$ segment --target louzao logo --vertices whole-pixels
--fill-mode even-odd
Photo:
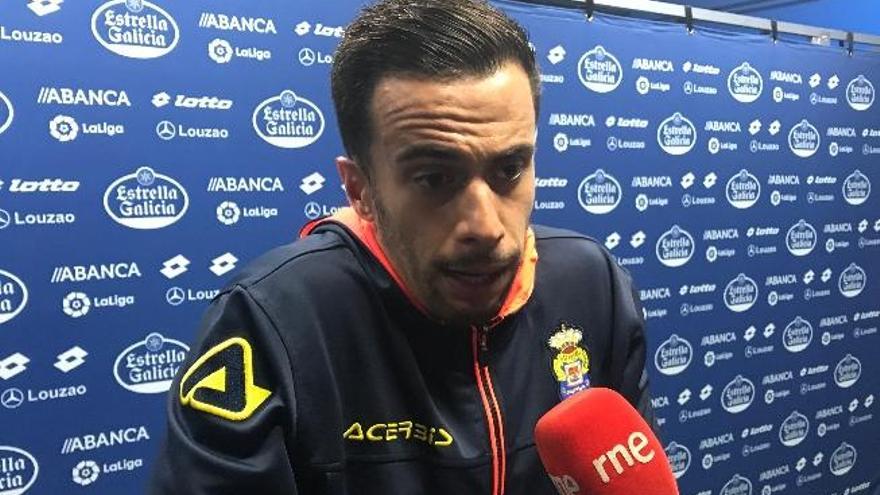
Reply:
[[[751,381],[741,375],[737,375],[733,380],[726,385],[722,391],[720,400],[723,408],[729,413],[736,414],[745,411],[753,403],[755,396],[755,386]]]
[[[783,343],[784,347],[790,352],[797,353],[802,351],[809,347],[813,337],[813,328],[809,321],[805,320],[801,316],[797,316],[794,320],[789,323],[785,328],[782,335]]]
[[[781,424],[779,430],[779,437],[780,441],[784,446],[791,447],[797,446],[805,440],[808,435],[810,426],[808,418],[797,411],[793,411]]]
[[[750,480],[744,477],[739,474],[735,474],[722,488],[718,495],[752,495],[753,486]]]
[[[847,268],[842,271],[839,277],[838,284],[839,291],[844,297],[851,298],[858,296],[863,291],[866,286],[867,275],[864,269],[852,262]]]
[[[788,135],[788,142],[791,150],[797,157],[808,158],[817,152],[820,146],[820,135],[817,129],[804,118],[801,122],[792,127]]]
[[[867,176],[858,170],[856,170],[843,181],[842,190],[844,200],[849,204],[855,206],[861,205],[870,197],[871,189],[871,183]]]
[[[278,147],[290,149],[304,148],[316,142],[322,135],[325,125],[324,117],[318,106],[312,102],[298,95],[291,90],[284,90],[279,95],[267,99],[259,103],[253,112],[252,121],[253,127],[258,136],[268,143]]]
[[[732,312],[744,312],[750,309],[756,302],[758,298],[758,287],[756,282],[741,272],[737,277],[730,281],[725,288],[724,293],[724,303]]]
[[[674,268],[685,265],[692,257],[695,251],[695,243],[693,237],[688,232],[677,225],[673,225],[669,230],[665,232],[658,238],[655,249],[657,259],[665,266]]]
[[[860,360],[850,354],[848,354],[839,361],[834,370],[834,382],[841,388],[851,388],[859,379],[862,372],[862,366]]]
[[[29,488],[33,485],[37,478],[39,473],[39,465],[35,457],[25,450],[16,447],[0,445],[0,494],[5,495],[20,495],[26,493]]]
[[[578,75],[580,80],[585,87],[590,90],[599,93],[607,93],[615,90],[619,85],[622,80],[623,76],[622,66],[614,55],[604,49],[601,45],[597,46],[583,54],[578,63]]]
[[[855,465],[857,457],[857,451],[853,446],[843,442],[832,454],[829,459],[829,471],[836,476],[842,476],[848,473]]]
[[[855,110],[860,111],[864,111],[871,107],[874,101],[875,95],[875,91],[873,85],[865,76],[861,74],[848,83],[846,90],[846,98],[849,105]]]
[[[145,0],[113,0],[98,7],[94,12],[91,19],[91,27],[93,35],[98,42],[113,53],[126,57],[140,59],[149,59],[163,56],[171,52],[176,46],[180,37],[179,29],[173,17],[159,6]],[[124,6],[125,11],[120,13],[115,9],[119,6]]]
[[[690,451],[685,446],[673,441],[666,446],[665,451],[672,471],[675,478],[678,479],[686,473],[690,466],[692,457]]]
[[[189,206],[188,194],[181,184],[169,176],[157,173],[151,167],[140,167],[133,173],[121,177],[109,185],[104,195],[103,203],[106,212],[117,223],[133,229],[158,229],[174,224],[183,217]]]
[[[655,353],[654,359],[657,370],[661,373],[668,376],[677,375],[685,371],[692,361],[693,355],[693,349],[691,345],[687,340],[680,337],[673,333],[669,338],[660,345]]]
[[[578,188],[578,200],[583,209],[590,213],[597,214],[605,214],[614,210],[620,202],[622,197],[622,190],[618,181],[612,176],[608,174],[599,168],[597,171],[583,179]]]
[[[683,155],[692,150],[696,143],[696,129],[692,122],[686,118],[679,112],[675,113],[661,122],[657,131],[657,141],[662,150],[669,154],[674,156]]]
[[[760,181],[746,169],[742,169],[729,179],[726,186],[726,194],[728,202],[734,207],[738,209],[747,209],[755,205],[759,201],[761,189]]]
[[[748,62],[745,62],[732,70],[729,74],[727,83],[729,92],[734,99],[742,103],[750,103],[756,101],[761,95],[763,88],[763,80],[759,72],[748,64]]]
[[[139,341],[123,350],[118,356],[114,364],[114,376],[118,384],[124,388],[135,393],[146,394],[162,393],[169,390],[172,380],[185,360],[189,347],[182,342],[164,337],[158,333],[150,333],[143,341]]]
[[[250,417],[271,395],[271,391],[255,384],[253,353],[250,343],[242,337],[232,337],[211,348],[195,361],[183,376],[180,382],[179,399],[182,405],[233,421],[242,421]]]
[[[801,219],[789,229],[786,235],[786,245],[790,253],[799,257],[808,255],[813,251],[817,244],[818,236],[814,227],[803,219]]]
[[[22,280],[15,275],[7,271],[0,269],[0,324],[6,323],[16,317],[25,307],[28,301],[28,290]]]
[[[0,135],[8,129],[12,122],[14,115],[14,108],[9,98],[0,90]]]

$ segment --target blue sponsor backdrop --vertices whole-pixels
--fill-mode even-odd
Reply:
[[[880,103],[875,103],[880,57],[866,52],[779,42],[760,35],[724,33],[700,26],[691,34],[679,25],[598,15],[591,21],[575,10],[501,3],[528,27],[543,71],[544,95],[538,136],[536,222],[581,230],[596,237],[636,276],[647,316],[654,401],[671,461],[684,494],[851,494],[873,491],[880,477],[880,422],[876,421],[880,311],[880,200],[871,187],[880,185]],[[189,2],[17,0],[0,5],[0,460],[0,493],[141,493],[164,426],[164,402],[171,377],[178,371],[206,303],[238,267],[271,247],[290,240],[305,221],[333,211],[345,202],[331,159],[342,152],[330,101],[328,77],[333,50],[360,2]]]

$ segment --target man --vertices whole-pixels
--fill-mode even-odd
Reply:
[[[305,227],[300,240],[260,258],[212,303],[188,365],[171,388],[168,439],[156,467],[152,494],[551,494],[556,492],[538,460],[532,436],[537,418],[566,397],[590,386],[614,387],[650,419],[642,315],[627,274],[594,241],[572,232],[528,225],[535,192],[534,152],[539,94],[537,67],[523,30],[505,15],[476,0],[387,0],[365,9],[348,29],[335,56],[331,87],[347,156],[336,161],[351,207]]]

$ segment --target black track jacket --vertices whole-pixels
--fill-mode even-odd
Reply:
[[[530,230],[526,255],[501,314],[488,326],[465,328],[442,327],[418,309],[376,243],[374,232],[349,211],[308,227],[301,240],[271,251],[252,264],[214,300],[204,318],[199,338],[169,393],[169,425],[148,493],[156,495],[352,495],[356,494],[549,495],[557,493],[538,460],[532,433],[538,418],[567,395],[588,386],[607,386],[620,392],[653,424],[645,370],[646,347],[641,308],[629,276],[596,241],[571,231],[535,226]]]

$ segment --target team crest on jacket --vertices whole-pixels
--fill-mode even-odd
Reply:
[[[580,391],[589,388],[590,384],[589,378],[590,360],[587,351],[580,345],[583,335],[581,329],[562,322],[548,341],[548,345],[557,352],[552,363],[553,372],[560,387],[560,396],[563,400]]]

